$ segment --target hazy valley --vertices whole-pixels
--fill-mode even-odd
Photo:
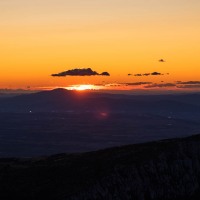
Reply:
[[[68,91],[63,89],[58,89],[51,91],[46,91],[33,94],[27,94],[0,100],[0,119],[1,123],[0,128],[0,157],[14,157],[12,156],[26,157],[42,155],[48,155],[65,152],[83,152],[96,150],[115,146],[152,141],[163,139],[181,137],[196,134],[200,132],[200,94],[180,95],[163,95],[141,96],[121,95],[85,92]]]

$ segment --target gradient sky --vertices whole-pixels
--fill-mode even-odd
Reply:
[[[200,0],[0,0],[0,66],[1,70],[0,77],[0,88],[24,88],[27,86],[35,87],[52,86],[63,86],[71,84],[102,83],[148,81],[158,82],[163,81],[168,82],[179,81],[200,80]],[[61,78],[49,76],[53,73],[56,73],[75,68],[87,68],[89,67],[98,72],[107,71],[112,75],[109,77],[68,77]],[[128,73],[144,73],[156,71],[163,73],[170,73],[170,75],[149,77],[141,77],[127,76]],[[162,63],[157,61],[162,58],[168,62]]]

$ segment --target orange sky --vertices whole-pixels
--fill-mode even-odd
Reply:
[[[200,0],[153,0],[0,0],[0,56],[1,54],[0,65],[1,70],[0,77],[0,88],[18,88],[52,86],[65,86],[73,84],[92,84],[146,81],[158,82],[163,81],[168,82],[181,81],[200,80],[200,8]],[[108,71],[111,75],[110,77],[51,77],[51,73],[56,73],[75,68],[87,68],[89,67],[98,72]],[[146,73],[156,71],[170,75],[142,77],[127,76],[128,73]],[[162,58],[168,62],[162,63],[157,61]]]

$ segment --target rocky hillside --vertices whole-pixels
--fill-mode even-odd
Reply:
[[[57,200],[131,200],[178,200],[191,199],[189,200],[199,199],[200,195],[200,134],[192,137],[181,139],[175,139],[149,143],[132,145],[108,149],[94,152],[79,154],[65,154],[46,157],[27,159],[4,158],[0,159],[0,199],[22,199],[38,200],[42,199]]]

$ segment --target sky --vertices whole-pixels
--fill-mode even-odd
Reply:
[[[29,85],[31,88],[42,87],[67,86],[77,84],[102,84],[146,82],[156,83],[158,85],[166,83],[174,83],[178,81],[186,82],[190,81],[200,81],[200,58],[199,54],[200,50],[200,0],[0,0],[0,67],[1,71],[0,76],[0,88],[25,88]],[[105,72],[109,72],[110,76],[76,76],[54,77],[50,75],[77,68],[90,68],[98,73]],[[133,76],[137,74],[153,73],[151,72],[158,72],[162,74],[158,76]],[[195,83],[193,88],[200,88],[200,84]],[[162,58],[167,62],[158,62]]]

